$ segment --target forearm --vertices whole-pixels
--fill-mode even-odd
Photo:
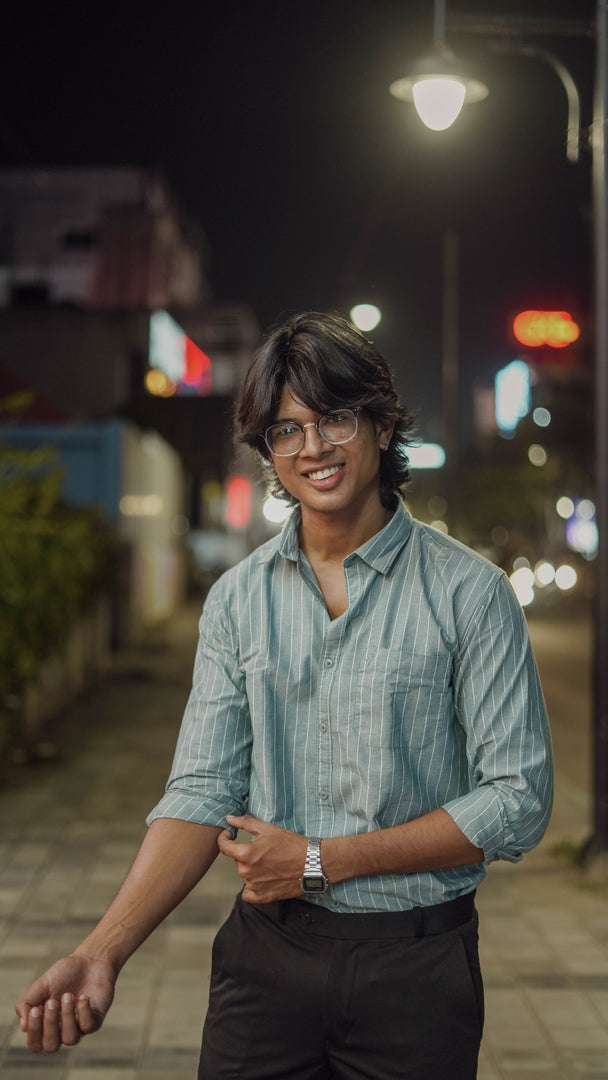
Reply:
[[[117,972],[137,948],[164,919],[188,894],[210,867],[218,852],[217,839],[220,829],[175,819],[160,819],[153,822],[146,835],[133,865],[121,889],[106,913],[92,932],[76,949],[74,953],[107,959]]]
[[[445,810],[437,809],[416,820],[389,828],[342,838],[324,839],[322,843],[322,860],[324,872],[332,883],[356,877],[390,874],[406,874],[444,869],[478,863],[484,860],[484,850],[472,845]]]

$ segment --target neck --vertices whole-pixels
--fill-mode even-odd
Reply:
[[[318,559],[328,562],[341,563],[350,554],[382,530],[392,517],[393,512],[385,508],[378,499],[377,505],[369,506],[363,513],[359,510],[355,518],[346,511],[342,514],[321,513],[302,507],[302,519],[299,536],[300,546],[311,562]]]

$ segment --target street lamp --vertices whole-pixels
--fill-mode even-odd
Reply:
[[[599,533],[593,701],[594,709],[594,833],[587,847],[589,853],[608,858],[608,174],[607,165],[608,131],[608,0],[597,0],[595,24],[577,20],[539,19],[509,16],[456,16],[446,20],[446,0],[434,0],[434,55],[423,59],[408,76],[391,84],[390,92],[399,99],[414,102],[423,121],[434,130],[445,130],[457,117],[464,104],[484,99],[488,91],[469,90],[472,81],[445,44],[445,24],[458,32],[487,34],[494,37],[493,47],[539,58],[549,64],[561,80],[568,98],[567,158],[574,162],[578,160],[580,123],[578,91],[570,74],[558,58],[544,49],[523,44],[517,39],[532,35],[582,35],[596,38],[596,61],[593,121],[591,132],[593,203],[595,338],[595,464],[597,519]],[[458,95],[444,115],[427,121],[424,98],[433,98],[432,85],[438,86],[437,96]]]
[[[413,102],[422,121],[430,129],[438,131],[445,130],[452,125],[459,115],[464,104],[471,104],[485,99],[489,92],[485,84],[470,77],[464,65],[447,46],[445,40],[445,0],[436,0],[435,7],[433,51],[414,65],[409,75],[393,82],[389,89],[391,94],[401,100]]]

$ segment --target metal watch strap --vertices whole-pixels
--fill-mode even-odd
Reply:
[[[321,862],[321,838],[311,837],[308,841],[304,870],[300,882],[302,890],[305,895],[323,895],[329,887],[329,881],[323,873]]]
[[[304,876],[309,875],[322,875],[321,854],[321,838],[313,837],[308,838],[308,844],[304,869]]]

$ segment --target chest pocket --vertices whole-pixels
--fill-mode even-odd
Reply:
[[[446,737],[452,722],[452,691],[451,684],[452,660],[448,653],[432,654],[407,654],[400,650],[378,648],[367,653],[362,661],[359,673],[355,723],[360,736],[371,746],[386,748],[420,748],[428,743]]]

